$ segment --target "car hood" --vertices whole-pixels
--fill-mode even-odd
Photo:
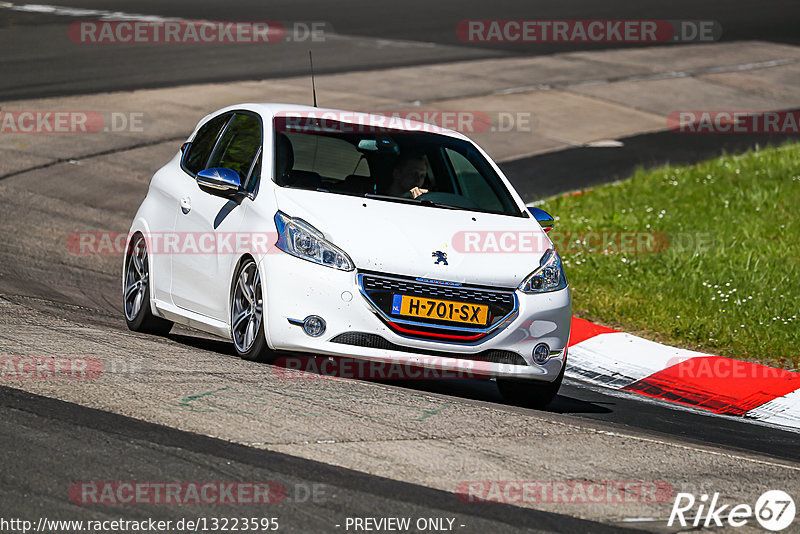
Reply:
[[[439,208],[300,189],[281,188],[275,190],[278,208],[287,215],[305,220],[319,230],[331,242],[349,255],[359,270],[497,287],[515,288],[537,267],[544,252],[554,246],[533,217],[515,217]]]

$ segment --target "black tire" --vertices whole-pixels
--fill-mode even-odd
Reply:
[[[566,361],[565,361],[559,374],[553,382],[549,383],[540,382],[533,380],[527,380],[497,379],[497,385],[504,400],[509,403],[520,406],[538,409],[542,409],[549,405],[556,396],[562,383],[566,367]]]
[[[257,265],[253,259],[248,257],[241,262],[232,281],[231,302],[230,310],[232,339],[237,354],[244,359],[259,362],[270,362],[276,357],[266,344],[264,331],[262,286]],[[247,326],[241,324],[240,320],[244,320],[240,315],[245,313],[247,309],[254,309],[253,320],[248,319]],[[243,284],[251,289],[252,294],[246,291],[247,290],[239,284]],[[237,326],[246,328],[245,333]],[[252,303],[248,296],[248,294],[253,298]]]
[[[123,310],[127,326],[130,330],[143,333],[163,336],[169,333],[174,323],[170,321],[154,315],[150,305],[150,288],[149,265],[147,258],[146,239],[140,234],[136,234],[129,244],[123,271]]]

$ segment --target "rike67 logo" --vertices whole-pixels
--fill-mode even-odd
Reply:
[[[791,496],[780,490],[771,490],[762,494],[757,500],[754,507],[749,504],[723,504],[719,502],[719,493],[715,492],[709,500],[709,495],[703,493],[698,500],[692,493],[677,493],[668,522],[668,526],[672,526],[677,521],[681,527],[740,527],[745,525],[754,518],[765,529],[778,532],[785,529],[793,522],[796,512],[795,504]]]

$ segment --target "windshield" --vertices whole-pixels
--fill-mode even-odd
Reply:
[[[359,128],[347,123],[326,120],[324,127],[294,127],[285,120],[275,119],[275,182],[281,186],[368,197],[388,201],[406,201],[434,207],[453,208],[516,216],[523,216],[506,187],[490,164],[471,143],[436,133],[392,130],[357,132]]]

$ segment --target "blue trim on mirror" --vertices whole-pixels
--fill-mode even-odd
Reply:
[[[529,211],[539,223],[543,229],[548,230],[553,228],[554,224],[554,218],[550,214],[543,210],[539,208],[535,207],[528,207]]]

